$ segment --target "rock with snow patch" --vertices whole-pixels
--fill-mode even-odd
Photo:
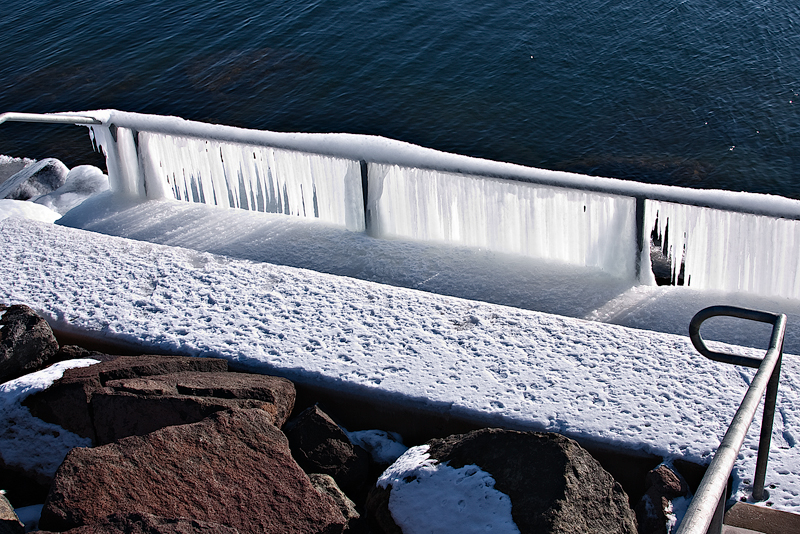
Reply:
[[[63,377],[46,390],[31,396],[24,403],[34,415],[88,438],[96,444],[105,444],[127,436],[142,435],[167,426],[197,422],[217,411],[236,408],[260,408],[266,411],[278,427],[283,424],[293,408],[295,395],[293,383],[285,379],[262,375],[227,372],[227,361],[216,359],[150,355],[135,357],[121,357],[85,368],[68,370]]]
[[[41,369],[47,365],[58,350],[59,346],[48,323],[32,309],[24,305],[13,305],[11,306],[0,306],[0,383],[4,382]]]
[[[40,527],[44,530],[62,531],[99,522],[113,513],[142,513],[173,519],[182,518],[221,524],[241,532],[327,534],[342,532],[346,521],[331,498],[317,491],[292,457],[286,437],[274,426],[272,416],[260,409],[218,412],[198,423],[168,427],[141,437],[132,436],[101,447],[73,449],[58,469],[42,513]]]
[[[15,512],[14,508],[1,491],[0,494],[0,534],[24,534],[24,524],[20,521]]]
[[[167,518],[151,514],[135,513],[115,513],[98,522],[68,530],[67,534],[238,534],[237,529],[218,523],[182,518]]]
[[[36,203],[41,204],[63,215],[80,204],[92,195],[109,189],[109,178],[99,168],[89,165],[81,165],[70,170],[66,176],[64,184],[53,191],[34,199]]]
[[[342,429],[325,413],[316,405],[305,410],[286,425],[284,431],[291,445],[293,454],[299,465],[308,473],[329,474],[346,493],[359,489],[364,483],[368,475],[369,467],[369,454],[359,446],[353,445]]]
[[[48,158],[30,164],[0,184],[0,199],[26,200],[48,194],[56,190],[64,184],[69,170],[63,163],[56,159]]]
[[[638,523],[639,534],[668,534],[667,515],[672,508],[671,501],[676,498],[686,496],[689,491],[687,483],[676,471],[663,463],[648,473],[645,482],[646,492],[636,506],[635,511]]]
[[[367,512],[373,523],[386,533],[402,532],[394,517],[411,517],[413,523],[414,514],[430,514],[431,520],[455,525],[466,520],[471,525],[482,519],[489,525],[500,525],[504,513],[508,513],[521,533],[547,533],[572,534],[595,533],[634,534],[637,530],[635,517],[628,503],[628,497],[620,486],[589,453],[572,440],[558,434],[512,431],[497,429],[483,429],[466,434],[431,440],[425,447],[412,449],[390,467],[370,494],[367,503]],[[437,477],[441,480],[454,480],[451,484],[437,488],[436,493],[441,499],[427,493]],[[485,509],[487,501],[496,503],[497,509]],[[444,471],[453,471],[447,479]],[[509,525],[507,530],[513,533],[514,527]],[[409,464],[409,456],[417,457]],[[486,512],[477,517],[482,508]],[[402,466],[399,472],[395,466]]]

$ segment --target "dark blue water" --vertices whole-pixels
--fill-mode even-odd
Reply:
[[[197,120],[284,131],[340,131],[383,135],[447,151],[553,169],[577,171],[648,182],[771,193],[800,198],[800,5],[793,0],[606,0],[563,0],[531,2],[500,0],[335,0],[251,2],[166,0],[45,1],[5,0],[0,26],[0,111],[42,112],[105,108],[174,115]],[[91,159],[85,130],[25,125],[0,126],[0,153],[32,157],[57,156],[72,164]]]

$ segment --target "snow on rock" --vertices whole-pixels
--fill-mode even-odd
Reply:
[[[97,331],[99,335],[193,355],[220,356],[248,368],[361,395],[369,392],[375,399],[505,428],[560,432],[574,439],[704,463],[710,461],[752,377],[752,371],[709,361],[695,352],[688,338],[569,318],[384,285],[295,268],[242,260],[18,219],[0,220],[0,241],[5,249],[0,265],[0,300],[26,302],[58,325]],[[796,448],[800,429],[800,373],[796,357],[784,358],[767,480],[775,508],[800,512],[800,457]],[[754,471],[760,419],[758,414],[734,468],[734,494],[740,496]]]
[[[457,469],[429,457],[427,444],[410,449],[385,471],[377,482],[377,486],[385,489],[390,485],[389,509],[394,520],[404,533],[412,534],[423,533],[483,533],[489,531],[503,533],[520,533],[511,515],[512,504],[509,497],[494,488],[495,482],[492,476],[475,465],[467,465]]]
[[[91,447],[91,440],[83,438],[56,425],[42,421],[31,414],[27,407],[23,407],[21,403],[27,396],[45,389],[62,376],[66,369],[88,366],[98,362],[92,359],[77,359],[57,363],[43,370],[0,384],[0,455],[7,465],[19,467],[27,471],[39,473],[49,478],[53,476],[69,450],[78,446]]]
[[[402,442],[402,438],[398,433],[379,430],[367,430],[351,432],[344,430],[346,434],[352,443],[361,447],[370,453],[374,462],[385,465],[392,463],[409,449]]]
[[[60,218],[61,214],[43,205],[27,201],[6,199],[0,199],[0,220],[10,217],[24,218],[43,222],[52,223]]]
[[[70,170],[67,174],[64,184],[52,192],[38,197],[33,201],[51,209],[62,215],[80,204],[90,197],[98,193],[109,189],[108,177],[99,168],[89,165],[81,165]]]

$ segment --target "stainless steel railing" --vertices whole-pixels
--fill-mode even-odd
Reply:
[[[678,534],[720,534],[722,529],[727,482],[748,430],[753,420],[762,396],[766,394],[753,490],[753,497],[756,501],[765,499],[764,487],[776,401],[787,316],[729,306],[715,306],[699,311],[690,322],[690,337],[696,349],[707,358],[720,362],[757,368],[757,372],[750,385],[682,521]],[[706,345],[700,334],[700,327],[705,320],[717,316],[730,316],[772,324],[773,328],[768,350],[762,359],[712,351]]]

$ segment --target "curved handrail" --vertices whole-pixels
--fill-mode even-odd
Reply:
[[[753,490],[754,500],[763,500],[765,496],[764,486],[778,386],[784,338],[787,318],[785,314],[776,314],[729,306],[715,306],[699,311],[690,322],[690,337],[695,347],[703,355],[716,361],[759,368],[756,373],[683,519],[677,534],[721,533],[727,481],[762,397],[766,394]],[[700,327],[705,320],[715,316],[729,316],[773,324],[770,346],[762,360],[749,357],[710,351],[700,335]]]

